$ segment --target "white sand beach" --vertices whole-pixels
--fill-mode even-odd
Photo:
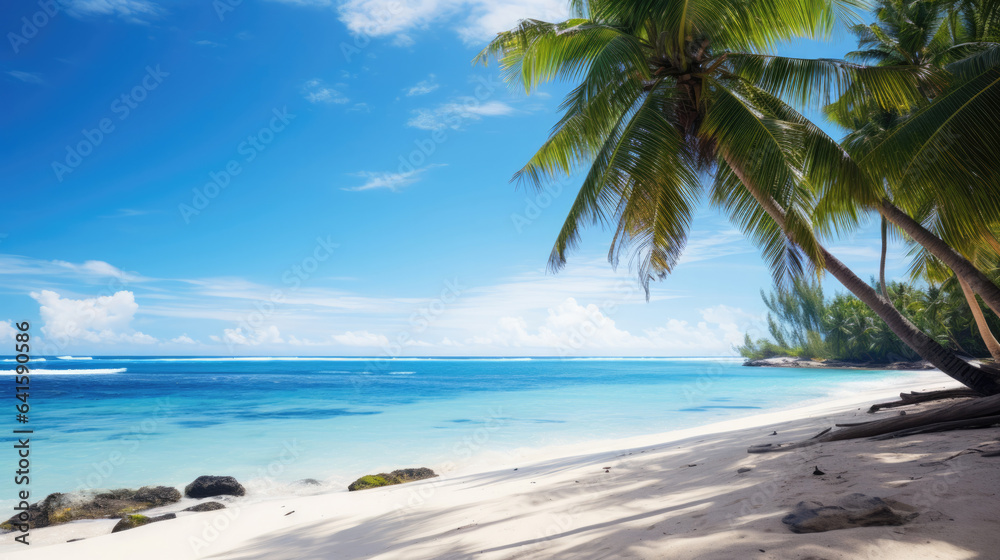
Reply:
[[[452,472],[435,479],[358,492],[334,491],[313,496],[276,499],[242,505],[236,499],[227,510],[179,514],[177,518],[110,535],[114,520],[89,521],[33,531],[31,547],[11,548],[12,535],[3,535],[3,558],[68,560],[103,559],[439,559],[762,559],[1000,559],[1000,518],[995,497],[1000,486],[1000,459],[959,452],[999,440],[998,428],[929,434],[885,441],[858,440],[824,443],[785,453],[747,454],[750,444],[798,441],[838,422],[860,421],[899,414],[898,408],[867,415],[867,404],[891,399],[902,390],[932,390],[956,386],[938,372],[919,372],[895,385],[806,406],[686,430],[529,452],[486,468]],[[920,514],[905,526],[857,528],[810,534],[794,534],[780,520],[800,501],[814,500],[826,503],[855,492],[911,504]],[[813,475],[817,465],[825,474]]]

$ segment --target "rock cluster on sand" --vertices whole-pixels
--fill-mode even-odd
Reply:
[[[226,508],[226,506],[219,502],[203,502],[195,505],[184,509],[183,511],[198,512],[213,511]]]
[[[149,517],[142,515],[135,514],[125,516],[116,524],[112,530],[112,534],[118,532],[138,527],[152,523],[176,518],[175,514],[171,513],[155,517]]]
[[[80,519],[91,519],[114,518],[151,508],[174,503],[181,499],[181,494],[176,488],[161,486],[155,487],[143,487],[137,490],[125,489],[118,489],[100,492],[62,493],[51,494],[42,501],[29,506],[28,512],[30,517],[29,524],[30,528],[40,528],[69,522]],[[15,523],[19,523],[16,515],[0,526],[4,530],[12,530]]]
[[[398,484],[430,478],[438,476],[430,468],[408,468],[404,469],[396,470],[389,473],[382,473],[374,475],[365,475],[355,481],[348,486],[349,491],[353,491]]]
[[[782,520],[794,533],[811,533],[858,527],[877,526],[895,526],[902,525],[910,521],[918,515],[911,506],[904,504],[858,493],[853,493],[840,499],[836,505],[826,506],[816,501],[800,502],[792,513],[785,516]]]
[[[192,498],[205,498],[225,495],[240,496],[244,496],[246,492],[245,488],[232,476],[200,476],[191,483],[186,486],[184,492],[185,496]]]

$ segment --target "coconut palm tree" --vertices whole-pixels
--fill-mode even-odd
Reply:
[[[767,54],[779,41],[826,34],[850,6],[825,0],[581,0],[573,3],[574,18],[557,24],[528,19],[500,35],[476,59],[484,62],[496,56],[508,81],[521,83],[529,92],[541,83],[560,78],[579,82],[561,106],[565,111],[546,142],[514,178],[537,187],[580,166],[590,166],[550,257],[550,268],[558,270],[565,262],[567,252],[579,242],[579,230],[585,221],[616,221],[609,259],[614,264],[628,253],[643,285],[671,273],[682,253],[696,203],[705,192],[759,247],[779,282],[809,267],[827,270],[882,318],[894,333],[921,356],[966,385],[986,394],[1000,392],[996,377],[965,362],[919,330],[879,294],[819,244],[811,226],[812,192],[807,181],[864,180],[842,149],[784,100],[812,102],[823,92],[837,91],[861,104],[874,99],[880,106],[913,109],[924,99],[919,89],[919,69],[871,68],[839,61],[790,59]],[[702,178],[712,175],[711,187],[703,188]],[[863,84],[863,88],[847,88],[846,84]]]
[[[852,213],[860,203],[876,211],[951,268],[994,312],[1000,315],[1000,287],[967,257],[985,244],[994,254],[1000,250],[996,235],[1000,212],[1000,169],[993,154],[1000,145],[1000,121],[995,110],[1000,97],[1000,3],[995,0],[879,0],[876,11],[878,22],[851,28],[859,40],[859,50],[848,54],[847,59],[887,67],[920,69],[926,80],[919,87],[931,102],[913,115],[857,103],[858,94],[839,100],[827,109],[831,117],[855,131],[845,140],[845,146],[878,180],[867,183],[830,183],[828,210],[842,204]],[[951,87],[943,87],[940,70],[950,70]],[[881,186],[887,177],[888,192]]]

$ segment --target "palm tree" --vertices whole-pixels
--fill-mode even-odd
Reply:
[[[853,170],[843,149],[781,99],[814,100],[817,91],[831,91],[846,83],[864,84],[858,104],[873,99],[885,107],[914,108],[922,99],[913,70],[870,68],[839,61],[791,59],[764,54],[781,40],[827,33],[846,9],[845,4],[823,0],[578,0],[572,4],[575,17],[559,24],[525,19],[516,28],[498,35],[476,60],[498,57],[507,81],[521,82],[529,92],[540,83],[556,79],[581,80],[563,103],[564,114],[545,143],[514,178],[538,187],[587,163],[590,167],[550,256],[550,269],[563,267],[567,251],[577,244],[583,221],[617,221],[609,258],[614,265],[629,250],[643,286],[672,272],[684,247],[695,204],[703,193],[702,178],[714,175],[708,196],[759,246],[778,281],[797,275],[805,267],[825,268],[883,319],[892,331],[917,353],[954,378],[983,393],[1000,393],[995,377],[967,363],[916,328],[887,301],[818,243],[810,222],[812,192],[803,177],[806,170],[811,181],[864,178],[843,176]],[[840,87],[848,97],[854,90]]]
[[[994,154],[1000,145],[1000,120],[995,109],[1000,100],[1000,2],[995,0],[879,0],[876,12],[879,22],[851,28],[859,40],[859,50],[849,54],[848,59],[886,67],[907,68],[922,71],[921,91],[934,102],[912,115],[870,108],[871,104],[857,103],[860,93],[838,101],[828,111],[842,124],[856,130],[846,140],[847,149],[880,179],[867,184],[833,183],[829,195],[852,210],[860,203],[876,211],[951,268],[994,312],[1000,315],[1000,288],[967,257],[982,244],[1000,252],[996,235],[1000,206],[1000,175]],[[892,193],[878,187],[882,177],[887,177]],[[945,76],[955,83],[945,89]],[[942,68],[951,71],[950,78],[941,73]],[[913,218],[922,215],[932,223]]]

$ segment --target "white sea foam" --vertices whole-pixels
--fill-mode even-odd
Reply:
[[[64,356],[60,356],[56,358],[62,360],[91,360],[94,358],[90,357],[84,357]]]
[[[411,375],[417,373],[413,371],[393,371],[388,373],[391,375]]]
[[[32,369],[28,375],[89,375],[108,374],[125,373],[128,368],[112,368],[110,369],[76,369],[58,370],[36,369]],[[0,373],[15,373],[17,370],[2,370]]]
[[[44,358],[31,358],[29,363],[39,362],[43,362],[47,360]],[[4,360],[0,360],[0,362],[16,362],[16,359],[2,359]]]

